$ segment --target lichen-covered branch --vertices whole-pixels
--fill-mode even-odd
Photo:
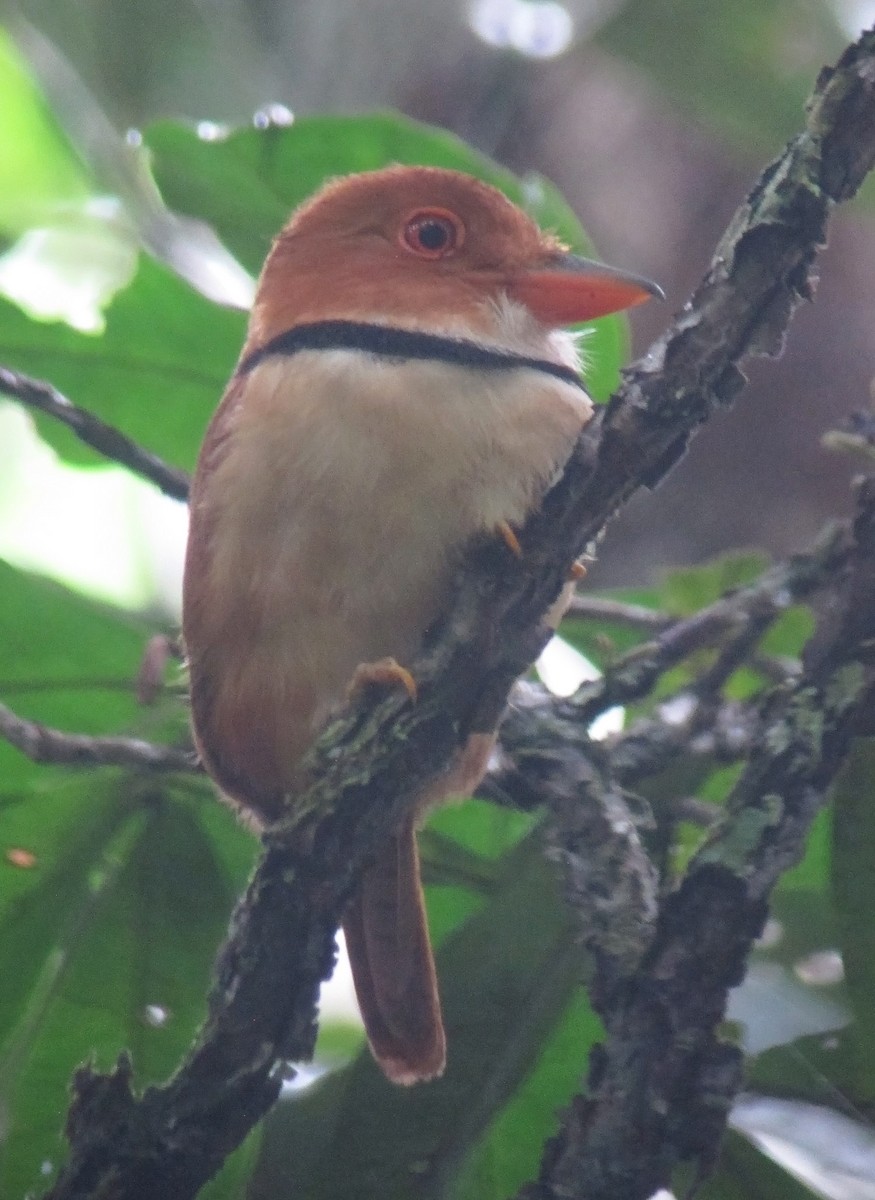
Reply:
[[[677,891],[662,905],[645,956],[623,980],[612,979],[609,995],[593,989],[609,1036],[593,1060],[586,1103],[571,1107],[557,1136],[549,1144],[538,1183],[523,1190],[524,1200],[616,1200],[643,1200],[670,1183],[671,1171],[680,1161],[693,1159],[706,1168],[714,1161],[729,1107],[741,1081],[741,1053],[717,1036],[729,989],[742,981],[746,961],[765,918],[767,898],[782,872],[801,858],[810,825],[846,755],[860,720],[875,698],[875,478],[861,484],[849,556],[836,588],[837,613],[831,610],[810,645],[807,668],[798,681],[770,692],[759,707],[756,739],[748,766],[729,798],[726,817],[692,861]]]
[[[111,1195],[117,1200],[153,1195],[175,1200],[191,1197],[278,1096],[281,1060],[307,1058],[313,1047],[316,992],[332,961],[334,929],[353,881],[375,847],[472,730],[494,727],[513,681],[537,654],[546,637],[540,617],[561,590],[569,565],[636,489],[657,483],[683,452],[694,429],[735,395],[742,382],[738,363],[750,353],[775,352],[795,306],[809,295],[809,273],[833,205],[851,195],[875,159],[875,34],[866,34],[818,84],[805,131],[764,175],[734,221],[692,302],[627,378],[622,389],[582,437],[565,475],[521,533],[523,555],[517,562],[493,545],[475,548],[459,575],[453,606],[415,666],[420,698],[415,707],[399,695],[362,699],[326,731],[310,756],[314,782],[266,839],[265,854],[235,915],[220,961],[207,1022],[173,1080],[134,1098],[125,1062],[108,1078],[84,1068],[77,1077],[69,1120],[70,1159],[50,1194],[55,1200]],[[593,1072],[591,1098],[579,1103],[546,1157],[536,1195],[635,1199],[652,1194],[678,1157],[706,1154],[723,1128],[726,1101],[737,1081],[737,1055],[714,1040],[727,985],[739,976],[773,872],[788,861],[847,736],[839,730],[861,695],[847,705],[854,640],[847,617],[841,669],[808,670],[806,688],[791,686],[766,716],[768,732],[790,738],[787,756],[776,756],[771,741],[756,756],[730,830],[654,922],[648,868],[640,863],[631,832],[619,860],[628,863],[626,919],[639,941],[641,967],[655,983],[652,997],[638,994],[623,955],[612,960],[610,1041]],[[628,1154],[630,1184],[606,1191],[612,1168]],[[732,844],[754,857],[753,878],[730,859]],[[805,724],[815,699],[827,706],[825,724]],[[723,919],[730,931],[714,957],[707,955]],[[617,1108],[611,1085],[631,1088],[629,1102]],[[638,1084],[656,1087],[658,1113]],[[765,785],[781,799],[766,802]]]

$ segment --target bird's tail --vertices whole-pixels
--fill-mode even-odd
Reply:
[[[437,1077],[445,1070],[446,1046],[433,955],[429,939],[413,820],[409,818],[365,873],[344,917],[343,926],[357,997],[371,1049],[382,1070],[392,1082],[407,1085]]]

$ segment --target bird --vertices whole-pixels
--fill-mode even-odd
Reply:
[[[184,577],[182,634],[189,673],[193,738],[202,762],[220,792],[256,830],[280,818],[301,786],[301,760],[331,716],[365,683],[404,687],[415,703],[416,683],[410,669],[425,632],[442,612],[460,552],[475,535],[496,536],[520,554],[515,532],[557,477],[594,408],[582,384],[578,343],[566,326],[638,305],[661,291],[642,277],[578,257],[497,189],[469,175],[438,167],[397,165],[331,180],[295,211],[274,241],[260,275],[244,345],[226,391],[207,429],[193,479]],[[424,811],[451,794],[472,794],[486,769],[495,736],[476,733],[365,870],[342,919],[358,1002],[373,1055],[390,1082],[407,1085],[436,1078],[445,1070],[446,1041],[421,885],[415,829]]]

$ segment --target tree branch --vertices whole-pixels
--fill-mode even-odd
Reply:
[[[580,721],[586,725],[607,709],[644,698],[665,671],[697,652],[712,646],[729,633],[731,648],[740,637],[743,657],[747,658],[770,623],[792,603],[801,601],[829,581],[847,553],[842,526],[834,525],[826,530],[810,553],[796,556],[771,568],[754,583],[722,597],[689,617],[675,620],[656,638],[637,646],[606,668],[601,678],[584,684],[568,703],[576,709]],[[721,660],[710,683],[711,691],[722,684],[735,668],[731,660]]]
[[[572,599],[565,616],[586,620],[593,620],[619,624],[641,629],[658,631],[668,627],[675,623],[677,618],[669,613],[639,605],[603,598],[577,594]]]
[[[5,705],[0,704],[0,735],[34,762],[74,766],[87,766],[108,765],[151,771],[192,773],[198,769],[196,756],[192,750],[154,743],[130,737],[93,736],[63,732],[19,717]]]
[[[78,407],[48,383],[29,377],[0,364],[0,392],[30,408],[54,418],[69,428],[80,440],[111,460],[127,468],[137,475],[157,485],[164,494],[181,501],[187,500],[190,482],[186,473],[165,463],[155,455],[139,446],[124,434],[87,411]]]
[[[327,729],[309,757],[314,781],[265,839],[265,854],[237,911],[219,963],[206,1024],[173,1080],[134,1098],[124,1059],[111,1076],[78,1071],[68,1123],[71,1155],[50,1195],[56,1200],[111,1194],[117,1200],[156,1195],[172,1200],[192,1197],[279,1094],[282,1061],[306,1058],[313,1049],[317,988],[332,966],[334,932],[345,901],[363,864],[472,730],[493,727],[515,678],[534,658],[547,636],[539,620],[562,587],[569,565],[639,486],[654,486],[683,452],[694,430],[737,392],[743,381],[737,363],[750,353],[775,353],[792,312],[810,293],[808,275],[833,205],[852,194],[875,157],[875,34],[866,34],[822,80],[808,111],[808,128],[767,171],[735,219],[694,299],[627,379],[621,391],[585,432],[561,481],[522,532],[519,562],[494,545],[475,548],[461,573],[451,611],[414,666],[421,700],[414,706],[396,694],[370,705],[366,697]],[[649,945],[647,871],[628,892],[648,979],[659,981],[654,995],[641,997],[624,979],[623,956],[608,989],[616,1002],[608,1051],[592,1072],[593,1099],[578,1103],[544,1164],[535,1196],[643,1198],[652,1194],[678,1157],[701,1156],[714,1147],[737,1076],[737,1055],[714,1040],[727,986],[738,979],[774,873],[797,853],[806,823],[847,741],[842,730],[861,694],[844,675],[860,643],[851,637],[848,616],[841,668],[811,672],[769,714],[768,732],[790,739],[790,759],[762,748],[737,795],[730,828],[697,863],[692,878],[661,913]],[[657,1089],[658,1113],[636,1086],[622,1127],[612,1117],[618,1081],[626,1087],[637,1071]],[[608,1152],[633,1163],[631,1185],[607,1192]],[[806,751],[804,734],[815,702],[825,708],[823,731]],[[741,836],[754,857],[750,874],[733,865],[729,852]],[[709,959],[724,919],[733,936]],[[766,798],[784,787],[780,807]],[[653,1139],[667,1131],[664,1151]],[[646,1069],[639,1061],[648,1035]]]
[[[835,592],[841,615],[823,622],[810,647],[808,667],[797,683],[773,690],[759,705],[758,735],[750,763],[729,798],[725,820],[692,861],[679,888],[661,908],[652,941],[635,973],[593,993],[609,1034],[605,1047],[592,1057],[589,1099],[569,1109],[559,1134],[549,1144],[538,1183],[522,1190],[524,1200],[617,1200],[644,1200],[669,1182],[677,1162],[692,1159],[706,1169],[714,1162],[730,1105],[741,1083],[741,1052],[718,1037],[729,989],[742,981],[748,956],[765,920],[767,899],[781,873],[801,857],[809,827],[846,755],[859,720],[875,698],[875,479],[861,484],[850,559]]]

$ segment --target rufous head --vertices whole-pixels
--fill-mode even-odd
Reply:
[[[275,242],[261,276],[247,347],[248,351],[296,325],[335,319],[390,323],[403,327],[490,333],[490,313],[502,299],[524,305],[539,324],[551,329],[616,312],[662,294],[658,287],[643,278],[574,256],[498,190],[463,173],[432,167],[397,166],[331,181],[296,211]]]

